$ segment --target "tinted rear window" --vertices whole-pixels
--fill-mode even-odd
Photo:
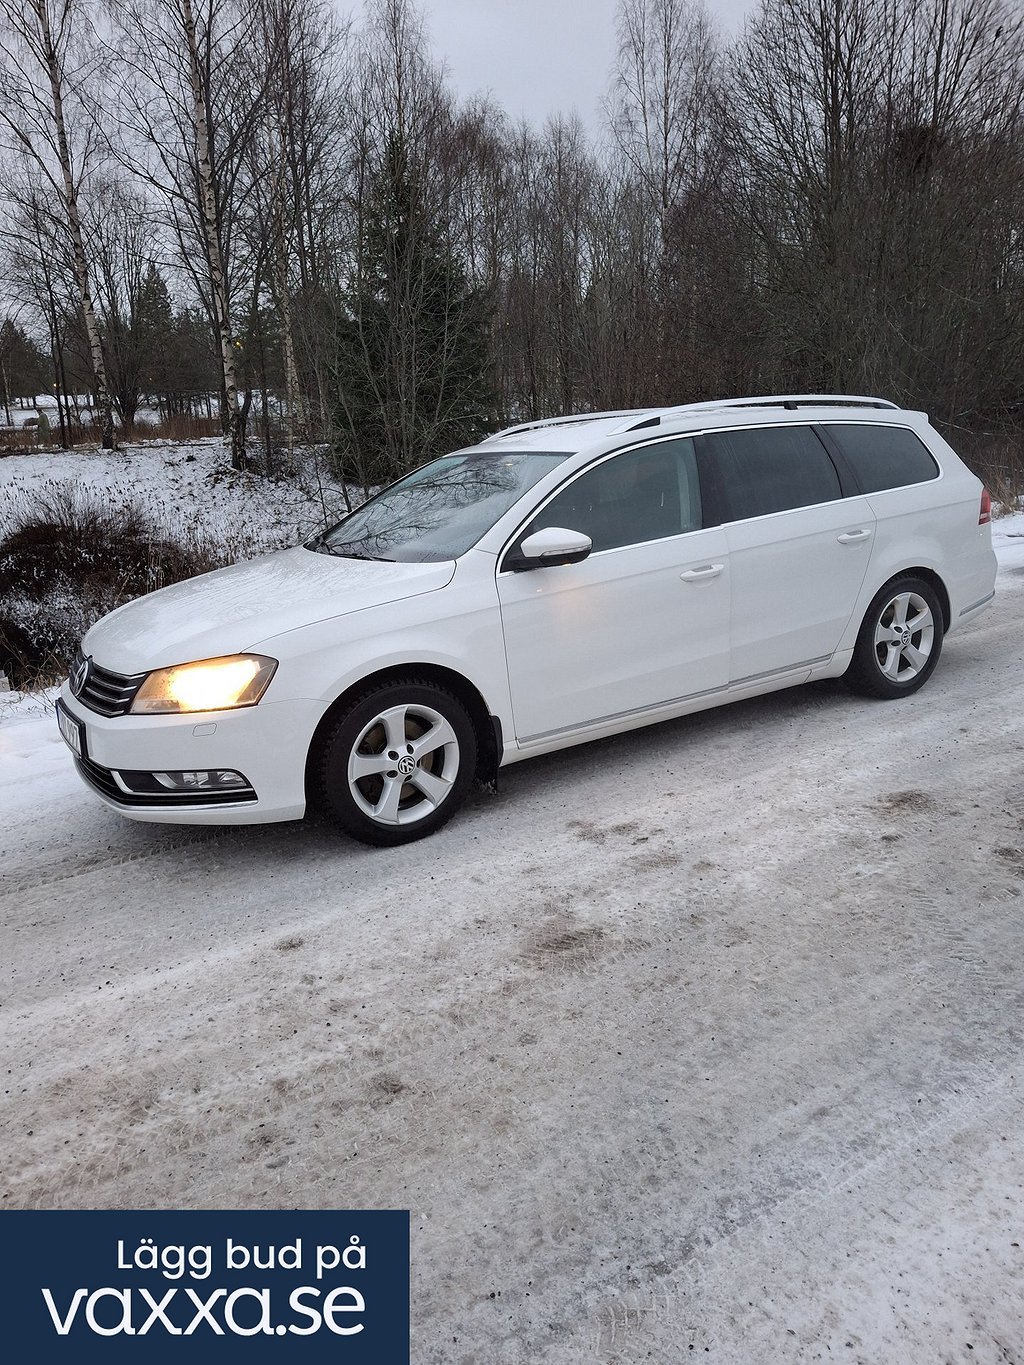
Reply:
[[[799,507],[837,500],[842,497],[838,474],[824,446],[808,427],[787,426],[716,432],[705,438],[717,461],[720,472],[726,520],[739,520]]]
[[[827,424],[825,428],[842,452],[853,471],[864,493],[870,493],[918,483],[936,478],[939,471],[933,458],[916,434],[906,428],[871,424]]]

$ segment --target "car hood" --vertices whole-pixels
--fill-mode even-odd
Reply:
[[[454,561],[423,564],[352,560],[295,547],[189,579],[127,603],[98,622],[84,637],[83,650],[107,670],[130,674],[195,660],[240,652],[281,633],[336,617],[442,588],[453,579]]]

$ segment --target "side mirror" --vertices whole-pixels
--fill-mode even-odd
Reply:
[[[508,565],[516,571],[582,562],[592,551],[592,539],[579,531],[558,527],[549,527],[534,532],[523,540],[519,548],[519,552]]]

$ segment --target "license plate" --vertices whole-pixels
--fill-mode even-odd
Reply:
[[[85,727],[73,717],[58,703],[56,709],[58,725],[62,736],[72,751],[80,757],[86,757]]]

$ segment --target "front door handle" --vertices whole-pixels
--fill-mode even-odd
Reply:
[[[693,582],[712,579],[720,575],[724,569],[724,564],[710,564],[701,568],[685,571],[680,574],[681,581]]]
[[[870,529],[862,529],[855,531],[847,532],[839,535],[837,538],[840,544],[852,544],[859,543],[869,538],[872,533]]]

